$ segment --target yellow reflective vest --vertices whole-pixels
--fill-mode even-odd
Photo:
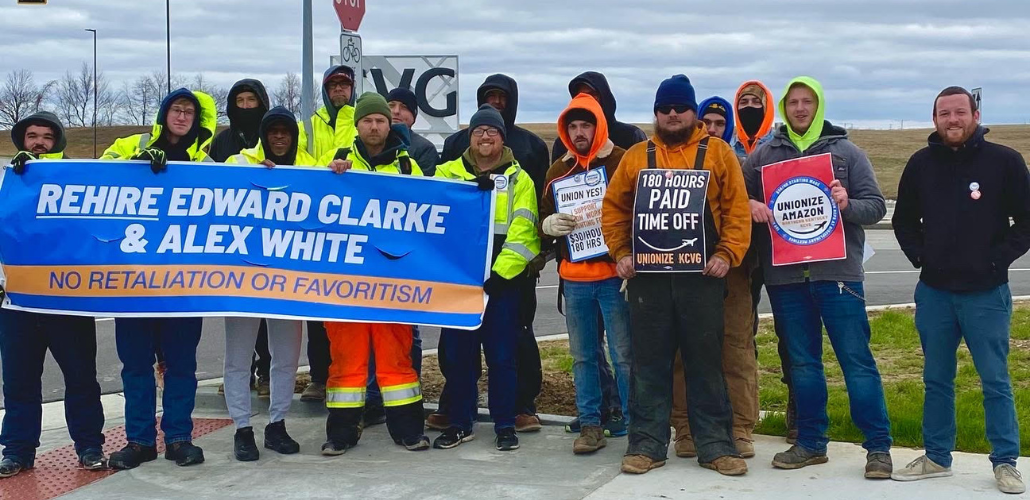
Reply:
[[[322,165],[329,165],[333,160],[338,152],[343,151],[347,153],[344,159],[352,161],[351,169],[356,170],[395,174],[403,174],[401,166],[402,158],[406,158],[410,165],[411,170],[410,175],[424,176],[424,174],[420,167],[415,160],[409,156],[407,150],[402,149],[398,151],[396,157],[392,163],[385,165],[371,165],[369,161],[360,154],[353,144],[349,146],[335,149],[327,153],[318,163]]]
[[[259,141],[255,147],[242,150],[239,154],[233,155],[226,159],[225,164],[261,164],[266,158],[261,142]],[[296,155],[293,166],[325,167],[328,163],[321,164],[304,150],[298,149]]]
[[[492,170],[488,175],[494,180],[496,197],[494,216],[494,256],[492,271],[506,279],[511,279],[523,273],[531,260],[540,253],[540,239],[536,228],[538,215],[536,192],[532,179],[520,166],[506,146],[504,158],[510,159]],[[464,156],[437,166],[436,176],[453,179],[472,181],[476,180],[475,167],[468,162]]]
[[[213,161],[206,153],[213,139],[217,122],[217,112],[213,98],[203,92],[192,91],[200,104],[200,125],[201,131],[198,135],[197,140],[186,150],[192,161],[203,162]],[[143,149],[150,147],[160,138],[163,128],[156,120],[150,133],[138,134],[118,139],[101,155],[100,159],[107,160],[126,160],[130,159]]]
[[[327,107],[323,106],[314,113],[310,120],[314,142],[314,149],[310,154],[315,158],[321,158],[328,153],[342,147],[350,147],[358,135],[354,123],[354,108],[350,105],[345,105],[338,111],[335,124],[335,128],[330,125],[330,116]],[[305,123],[302,119],[298,122],[299,132],[298,144],[299,148],[307,152],[309,143]]]

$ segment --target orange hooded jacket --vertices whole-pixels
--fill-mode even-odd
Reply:
[[[762,82],[755,80],[743,82],[737,91],[733,105],[734,111],[734,118],[736,126],[736,135],[738,140],[744,148],[746,155],[750,155],[759,144],[759,140],[767,135],[771,130],[775,116],[776,105],[771,92]],[[754,137],[749,136],[742,125],[738,111],[740,98],[743,94],[752,92],[745,92],[752,86],[757,87],[766,94],[763,102],[765,113],[764,118],[758,131]]]
[[[710,137],[703,168],[711,172],[711,178],[707,193],[707,201],[718,233],[719,241],[712,255],[722,257],[732,268],[740,265],[750,245],[751,235],[751,217],[748,204],[748,197],[741,168],[737,158],[731,147],[720,138]],[[641,142],[627,150],[616,173],[611,180],[604,201],[602,213],[602,231],[611,256],[617,261],[632,254],[633,214],[638,175],[641,170],[648,168],[647,157],[647,142]],[[687,142],[670,148],[657,135],[650,138],[656,148],[656,162],[658,168],[680,169],[693,169],[700,140],[708,135],[705,125],[699,121]]]
[[[560,255],[559,274],[563,279],[571,281],[598,281],[618,276],[615,264],[608,255],[574,263],[569,260],[568,245],[564,237],[558,238],[545,234],[542,229],[543,220],[556,212],[555,199],[552,184],[560,179],[590,170],[603,167],[609,183],[619,164],[625,151],[615,146],[609,138],[607,122],[602,108],[596,99],[585,93],[581,93],[574,97],[568,106],[560,115],[558,121],[558,135],[568,152],[553,163],[547,171],[544,191],[539,204],[539,218],[538,231],[540,235],[543,249],[555,246]],[[579,154],[568,134],[566,115],[573,109],[587,110],[595,117],[596,127],[590,151],[585,155]]]

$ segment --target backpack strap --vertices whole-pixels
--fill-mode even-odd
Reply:
[[[410,157],[406,155],[398,157],[398,161],[400,168],[401,174],[406,175],[412,175],[412,169]]]
[[[647,155],[648,168],[653,169],[657,168],[656,161],[656,146],[651,140],[647,140],[647,150],[646,148]]]
[[[703,170],[704,163],[706,155],[708,148],[708,144],[710,136],[706,135],[700,142],[698,146],[698,150],[694,165],[694,170]]]

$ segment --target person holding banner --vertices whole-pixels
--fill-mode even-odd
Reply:
[[[33,468],[42,428],[42,379],[46,351],[50,351],[62,372],[65,383],[65,415],[80,467],[89,470],[106,469],[107,461],[102,450],[104,419],[100,387],[96,378],[96,359],[97,347],[95,322],[92,317],[34,313],[3,308],[0,312],[0,358],[3,370],[3,391],[5,408],[0,443],[4,448],[0,468],[0,478],[7,478]],[[67,142],[63,127],[56,115],[48,112],[39,112],[22,119],[12,127],[11,138],[18,152],[12,160],[12,170],[19,175],[25,171],[27,161],[65,158],[64,150]],[[47,168],[38,164],[31,168]],[[0,287],[0,299],[4,291]]]
[[[709,136],[697,116],[698,109],[693,86],[685,75],[676,75],[660,83],[654,103],[655,134],[649,141],[632,146],[625,154],[604,198],[601,229],[620,277],[626,279],[631,322],[632,384],[629,402],[629,445],[622,462],[622,472],[641,474],[665,464],[670,438],[670,417],[673,395],[673,361],[678,350],[682,355],[687,377],[689,418],[700,465],[726,475],[745,475],[748,466],[740,456],[733,439],[733,416],[722,368],[725,278],[730,269],[740,265],[751,241],[746,191],[735,154],[722,139]]]
[[[603,334],[607,332],[609,350],[614,368],[620,402],[628,401],[630,362],[629,308],[620,290],[622,284],[601,232],[601,208],[607,184],[617,169],[625,151],[609,140],[606,116],[599,103],[590,94],[582,93],[574,97],[558,120],[558,134],[567,151],[548,171],[544,192],[540,201],[541,237],[541,252],[557,251],[560,283],[566,306],[566,321],[569,332],[580,434],[573,444],[574,454],[592,453],[607,445],[602,418],[601,364],[608,363],[603,351]],[[611,419],[622,421],[627,408],[612,409]],[[597,319],[600,314],[605,320],[599,325]]]
[[[225,317],[226,343],[224,366],[225,395],[227,407],[236,427],[234,439],[234,457],[240,461],[255,461],[260,458],[253,429],[250,424],[251,408],[250,380],[253,346],[258,336],[261,321],[266,322],[268,343],[271,355],[269,421],[264,430],[264,447],[282,454],[296,454],[301,446],[286,432],[285,419],[292,402],[303,334],[303,325],[300,321],[250,317]],[[281,165],[317,166],[317,161],[298,147],[299,128],[292,113],[284,107],[278,106],[266,112],[259,127],[257,145],[227,159],[228,164],[259,164],[271,168]]]
[[[201,317],[167,317],[133,318],[126,317],[115,319],[116,342],[119,359],[124,364],[121,375],[124,389],[127,446],[111,454],[110,466],[117,469],[131,469],[156,458],[156,389],[154,375],[155,352],[160,349],[167,367],[164,377],[162,428],[166,445],[165,458],[184,466],[202,463],[204,458],[202,449],[192,444],[193,423],[191,418],[196,396],[196,350],[199,343],[203,324]],[[215,114],[213,103],[208,96],[182,88],[172,92],[162,101],[152,132],[118,139],[100,158],[110,160],[147,160],[156,175],[167,168],[167,161],[211,161],[201,147],[210,142],[213,132],[201,126],[202,114]]]
[[[928,146],[913,154],[900,179],[897,204],[892,221],[900,247],[915,267],[922,269],[915,292],[915,321],[924,354],[925,398],[922,429],[926,453],[891,476],[895,480],[910,481],[951,475],[952,455],[956,437],[955,381],[958,349],[964,339],[982,383],[986,436],[992,447],[991,461],[999,491],[1018,495],[1026,489],[1015,463],[1020,453],[1020,433],[1008,367],[1012,298],[1008,283],[1008,270],[1011,264],[1030,249],[1030,177],[1023,157],[1015,150],[986,140],[987,129],[979,124],[980,114],[973,94],[960,87],[948,87],[938,94],[933,107],[933,120],[937,131],[929,136]]]
[[[521,331],[522,291],[531,277],[530,262],[540,254],[540,241],[537,230],[537,201],[534,183],[505,144],[507,129],[502,114],[489,105],[484,105],[471,117],[468,134],[472,139],[471,145],[460,158],[438,166],[436,176],[477,182],[481,189],[492,189],[496,192],[493,252],[490,276],[483,285],[489,299],[481,327],[474,331],[442,329],[440,348],[449,362],[444,373],[450,398],[445,409],[449,426],[433,443],[434,448],[449,449],[474,439],[473,425],[477,412],[480,344],[485,355],[489,373],[489,406],[496,436],[495,445],[499,451],[510,451],[520,447],[515,429],[518,406],[517,353]]]
[[[370,357],[375,356],[375,374],[381,389],[388,430],[393,441],[411,451],[427,450],[431,444],[424,434],[424,416],[420,383],[410,357],[413,340],[412,326],[387,323],[348,323],[326,322],[332,360],[327,386],[326,403],[329,413],[326,426],[327,439],[320,451],[327,456],[341,455],[356,445],[361,435]],[[402,125],[391,127],[392,113],[386,99],[378,93],[366,92],[357,100],[354,116],[358,137],[352,146],[329,152],[324,160],[335,173],[343,173],[351,169],[397,175],[423,175],[419,165],[408,156],[406,135]]]
[[[751,153],[744,166],[754,223],[766,224],[771,238],[758,241],[763,245],[758,249],[775,320],[787,342],[791,364],[790,373],[797,403],[798,441],[788,450],[776,455],[772,463],[776,468],[795,469],[827,462],[827,385],[822,362],[822,332],[824,325],[846,381],[853,423],[865,434],[863,446],[867,451],[866,479],[889,479],[893,468],[890,453],[892,441],[881,379],[869,346],[870,328],[865,308],[863,258],[865,242],[864,226],[880,221],[887,210],[871,165],[865,153],[848,139],[847,131],[824,120],[826,101],[821,84],[811,77],[797,77],[788,84],[778,109],[787,122],[768,143]]]
[[[758,382],[758,368],[754,337],[750,276],[753,266],[746,257],[739,266],[731,268],[726,276],[726,297],[724,301],[724,332],[722,358],[722,367],[734,416],[733,421],[734,443],[742,458],[750,458],[755,455],[752,432],[759,419]],[[675,450],[678,457],[696,457],[696,447],[691,434],[684,371],[681,357],[677,356],[673,374],[674,388],[673,408],[671,423],[675,430]],[[713,97],[700,102],[700,115],[710,136],[720,138],[728,144],[733,140],[735,126],[730,103],[720,97]]]

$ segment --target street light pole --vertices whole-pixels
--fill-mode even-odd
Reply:
[[[98,80],[97,75],[97,29],[87,29],[85,30],[93,33],[93,75],[94,85],[93,89],[94,97],[93,124],[93,157],[97,159],[97,109],[98,89],[97,84]]]
[[[166,0],[166,42],[167,80],[167,93],[171,94],[171,75],[170,52],[170,0]]]

